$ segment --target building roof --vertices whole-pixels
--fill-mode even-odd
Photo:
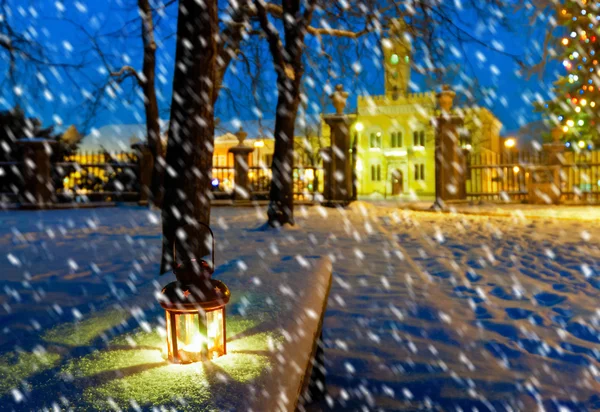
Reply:
[[[121,151],[128,151],[133,143],[146,140],[146,128],[145,124],[113,124],[103,126],[97,129],[93,129],[89,134],[84,137],[80,145],[79,151],[99,151],[105,149],[110,152]],[[222,142],[229,141],[237,141],[235,134],[242,125],[244,131],[248,134],[246,140],[259,139],[273,139],[274,119],[252,120],[239,120],[235,119],[225,122],[219,122],[215,127],[215,139]],[[303,134],[299,132],[307,127],[305,122],[298,116],[296,127],[296,134]],[[161,119],[161,133],[166,134],[168,129],[168,121]],[[312,130],[317,130],[317,126],[307,126]]]

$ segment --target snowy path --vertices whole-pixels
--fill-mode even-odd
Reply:
[[[254,259],[269,267],[300,255],[331,255],[334,259],[334,279],[324,326],[329,396],[320,408],[420,410],[429,406],[435,409],[534,410],[541,401],[548,411],[567,406],[577,410],[600,408],[600,370],[600,313],[597,302],[600,295],[600,223],[544,219],[524,220],[517,218],[438,215],[400,210],[361,202],[346,211],[317,208],[298,208],[297,226],[276,234],[247,231],[263,222],[262,210],[225,208],[213,210],[218,247],[217,264],[244,267],[239,262]],[[0,342],[6,353],[29,338],[15,342],[15,336],[37,336],[54,324],[90,312],[90,303],[100,307],[156,280],[160,235],[157,214],[135,208],[35,212],[9,212],[0,214],[0,282],[5,293],[0,298],[3,332]]]

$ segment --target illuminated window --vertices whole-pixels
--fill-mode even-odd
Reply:
[[[391,147],[394,148],[402,147],[402,133],[400,132],[392,132],[391,137]]]
[[[370,136],[370,147],[373,148],[380,148],[381,146],[382,139],[381,138],[381,132],[376,132],[378,133],[371,133]]]

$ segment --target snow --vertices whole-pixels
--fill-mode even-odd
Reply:
[[[257,229],[256,213],[251,209],[224,210],[224,217],[215,211],[216,220],[226,219],[227,225],[217,225],[218,244],[216,277],[224,281],[233,293],[227,309],[228,354],[207,364],[173,365],[166,361],[164,312],[155,299],[162,285],[174,280],[172,275],[157,280],[160,245],[160,227],[157,213],[134,207],[83,211],[9,212],[1,214],[0,248],[6,258],[2,263],[2,283],[6,294],[0,298],[4,311],[0,317],[4,329],[0,341],[0,404],[33,409],[52,407],[55,403],[65,407],[100,410],[156,406],[173,407],[184,410],[240,409],[248,406],[256,410],[294,410],[325,307],[328,286],[331,282],[331,266],[327,258],[290,248],[295,254],[279,256],[267,265],[255,255],[265,240],[284,247],[296,241],[286,232],[266,233]]]
[[[30,405],[31,394],[40,395],[39,407],[74,402],[100,407],[112,403],[129,409],[152,403],[197,411],[199,405],[236,408],[235,394],[246,393],[250,399],[265,388],[287,407],[294,402],[267,378],[283,364],[294,367],[291,358],[280,359],[269,349],[283,344],[303,328],[279,331],[262,326],[283,311],[298,293],[304,267],[326,257],[333,261],[334,274],[324,325],[327,398],[311,409],[393,409],[484,410],[599,409],[600,315],[597,304],[600,293],[600,222],[588,217],[595,209],[563,207],[490,206],[476,213],[500,213],[504,216],[423,212],[403,209],[391,202],[356,202],[347,210],[300,206],[296,209],[297,227],[265,232],[257,228],[265,221],[264,208],[213,208],[212,216],[217,242],[217,266],[234,294],[229,315],[231,354],[215,362],[174,371],[154,349],[163,339],[162,313],[148,296],[170,279],[157,277],[161,235],[158,214],[141,208],[121,208],[0,213],[0,268],[2,275],[1,320],[4,330],[1,336],[0,405]],[[302,319],[314,321],[319,310],[302,311]],[[186,400],[174,402],[173,393]]]

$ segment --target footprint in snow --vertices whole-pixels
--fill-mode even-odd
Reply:
[[[533,295],[538,304],[542,306],[553,306],[561,303],[565,301],[566,297],[556,294],[548,292],[544,292]]]

